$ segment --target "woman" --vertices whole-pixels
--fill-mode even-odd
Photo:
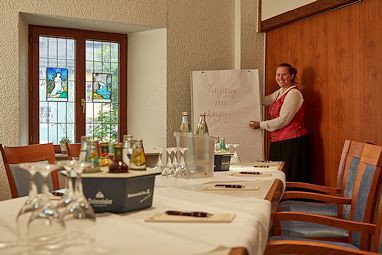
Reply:
[[[262,103],[269,107],[269,114],[272,119],[265,121],[250,121],[249,126],[254,129],[263,129],[270,131],[271,143],[269,153],[269,159],[272,161],[285,161],[285,172],[287,181],[309,181],[310,158],[308,140],[308,132],[304,124],[304,114],[305,106],[303,96],[296,86],[296,77],[297,71],[294,67],[287,63],[281,63],[276,70],[276,81],[280,88],[270,95],[263,97]]]

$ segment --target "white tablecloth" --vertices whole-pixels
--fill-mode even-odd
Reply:
[[[245,196],[205,192],[191,188],[210,181],[222,181],[226,180],[243,181],[254,181],[267,184],[263,187],[268,187],[276,177],[285,182],[282,172],[269,169],[260,171],[272,173],[271,177],[243,177],[229,176],[233,171],[217,173],[211,178],[184,180],[174,180],[170,178],[165,181],[159,176],[154,192],[153,207],[145,210],[123,214],[98,214],[96,226],[97,234],[97,241],[87,246],[76,246],[65,249],[64,254],[164,254],[168,255],[175,254],[203,254],[208,253],[218,248],[227,247],[226,252],[232,247],[245,247],[250,254],[263,254],[268,237],[271,209],[270,202],[263,199],[265,197]],[[171,209],[204,211],[212,213],[233,213],[237,215],[231,223],[172,223],[144,222],[144,220],[153,214]],[[0,228],[15,231],[14,219],[25,198],[20,198],[0,202]],[[0,253],[7,254],[1,250]]]

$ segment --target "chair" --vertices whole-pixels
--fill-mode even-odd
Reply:
[[[274,225],[273,223],[273,232],[275,236],[271,239],[280,239],[311,238],[323,240],[345,241],[349,244],[354,245],[362,249],[367,249],[367,238],[361,237],[356,228],[351,229],[351,233],[341,229],[337,229],[346,225],[347,219],[337,219],[337,218],[302,212],[277,212],[273,214]],[[373,214],[376,204],[377,199],[380,193],[381,183],[382,147],[380,146],[365,144],[361,157],[359,166],[357,167],[356,176],[354,183],[354,188],[352,194],[352,198],[338,197],[330,197],[331,203],[342,204],[351,204],[351,208],[345,208],[344,214],[349,216],[349,220],[368,223],[373,221]]]
[[[331,203],[330,199],[335,196],[351,198],[352,196],[353,186],[360,160],[361,155],[365,144],[360,142],[346,140],[344,146],[341,159],[338,176],[337,180],[338,184],[337,188],[304,183],[297,183],[296,181],[294,187],[313,189],[319,193],[296,191],[289,191],[285,192],[282,198],[284,201],[279,204],[279,211],[295,211],[306,212],[335,217],[342,217],[342,207]],[[292,199],[308,199],[310,198],[316,200],[320,199],[321,203],[313,202],[297,201]],[[348,214],[344,216],[347,220],[349,216]]]
[[[317,192],[335,195],[340,193],[341,185],[343,181],[343,175],[345,167],[346,160],[350,149],[351,144],[351,140],[345,140],[341,155],[340,161],[337,173],[337,187],[331,187],[318,185],[309,183],[299,182],[287,182],[286,184],[286,188],[287,190],[294,189],[302,189]],[[360,155],[362,151],[363,147],[360,151],[355,151],[352,153],[358,153],[355,155]],[[355,150],[355,148],[352,149]]]
[[[74,157],[78,158],[80,154],[81,148],[81,143],[66,143],[67,152],[69,160],[70,159],[72,159]]]
[[[19,197],[18,189],[12,172],[12,168],[11,164],[16,164],[33,162],[46,161],[50,163],[56,163],[55,152],[54,147],[52,143],[46,144],[37,144],[25,146],[9,147],[4,146],[0,143],[0,148],[3,159],[6,172],[8,179],[9,184],[12,198]],[[52,177],[52,181],[53,189],[58,189],[60,188],[59,184],[58,173],[54,171],[51,175]],[[20,169],[15,169],[16,171],[20,171]]]
[[[360,250],[358,247],[348,243],[326,242],[306,239],[284,240],[270,240],[267,245],[265,255],[299,254],[305,254],[320,255],[324,254],[343,255],[352,255],[363,254],[376,255],[382,253],[382,200],[381,191],[379,191],[379,205],[377,208],[374,224],[365,223],[336,219],[334,219],[339,226],[350,231],[360,231],[364,237],[370,234],[373,234],[373,238],[371,242],[371,252]]]
[[[67,152],[68,156],[69,159],[73,159],[74,157],[78,159],[81,151],[81,143],[66,143]],[[97,149],[98,155],[100,155],[100,148],[99,143],[100,142],[96,141],[94,143]]]

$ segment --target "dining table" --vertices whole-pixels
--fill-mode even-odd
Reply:
[[[57,254],[155,254],[159,255],[184,254],[207,254],[211,255],[224,254],[247,254],[252,255],[263,254],[268,240],[272,213],[276,208],[285,188],[285,175],[282,170],[283,162],[273,162],[273,164],[259,163],[248,163],[240,165],[231,166],[229,171],[214,172],[213,177],[199,178],[178,178],[159,175],[155,176],[155,182],[152,206],[142,210],[117,214],[108,212],[96,214],[95,240],[91,243],[86,245],[69,245]],[[0,230],[3,236],[0,235],[0,244],[3,238],[11,239],[16,236],[16,226],[15,219],[19,209],[25,201],[26,197],[0,201]],[[188,212],[205,212],[211,215],[229,215],[229,220],[215,221],[199,220],[196,216],[189,221],[169,220],[165,221],[155,220],[155,216],[162,215],[165,211]],[[17,245],[13,247],[2,249],[0,245],[0,254],[34,254],[28,252],[28,247]],[[240,185],[240,187],[251,187],[247,190],[226,188],[225,185]],[[256,174],[248,174],[248,172],[259,172]]]

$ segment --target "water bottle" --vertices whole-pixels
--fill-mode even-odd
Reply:
[[[206,121],[206,114],[207,113],[204,112],[200,113],[200,118],[199,123],[197,127],[196,134],[207,135],[207,136],[209,135],[208,130],[207,124]]]
[[[226,149],[225,138],[221,138],[220,141],[220,151],[222,152],[226,152]]]
[[[131,135],[124,135],[123,138],[123,148],[122,150],[123,160],[126,165],[130,165],[129,164],[132,152],[132,144],[133,136]]]
[[[220,152],[221,150],[221,148],[219,136],[217,136],[215,140],[214,151],[216,152]]]
[[[190,124],[188,120],[188,113],[186,112],[182,112],[182,121],[180,127],[179,132],[184,133],[192,133],[191,125]]]
[[[79,159],[80,162],[84,162],[86,158],[87,148],[88,141],[90,141],[88,137],[84,136],[81,136],[81,146],[80,150]]]
[[[90,166],[85,168],[83,172],[86,173],[93,173],[98,172],[100,171],[99,158],[97,144],[97,142],[93,141],[92,141],[88,139],[87,142],[87,151],[85,161],[89,163],[91,163]]]

